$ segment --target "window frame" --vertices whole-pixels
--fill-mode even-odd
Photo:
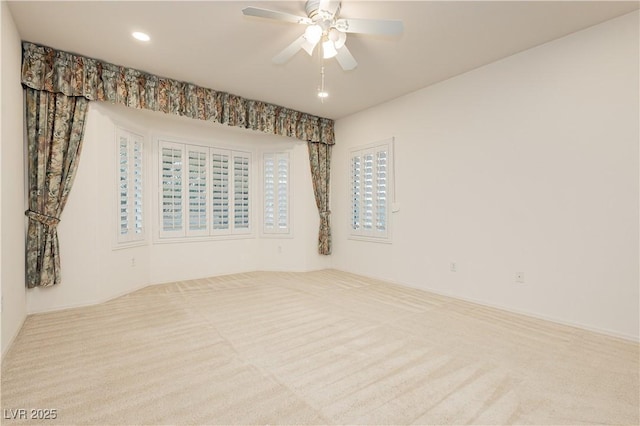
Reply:
[[[261,222],[262,226],[262,236],[268,238],[293,238],[292,215],[292,193],[291,189],[292,167],[292,152],[288,151],[265,151],[262,155],[262,218]],[[266,163],[268,157],[273,157],[274,161],[274,227],[271,229],[267,228],[266,223],[267,184]],[[279,159],[286,159],[287,168],[286,195],[286,227],[279,229],[278,222],[279,218],[278,212],[280,209],[280,200],[279,191],[277,187],[279,174],[278,171],[278,165]]]
[[[187,187],[187,193],[184,195],[184,188],[185,184],[183,182],[183,198],[185,201],[183,217],[184,217],[185,237],[195,237],[208,236],[210,233],[211,223],[211,196],[210,192],[211,188],[210,171],[211,167],[210,162],[211,157],[208,148],[194,145],[185,145],[185,159],[186,159],[184,171],[187,179],[183,179]],[[191,153],[204,154],[204,177],[205,181],[204,188],[205,193],[204,196],[205,207],[204,212],[205,216],[204,225],[204,229],[192,229],[191,224],[191,217],[192,210],[191,197],[191,193],[190,189],[192,184],[191,175]]]
[[[155,138],[155,144],[157,160],[156,164],[158,168],[156,172],[157,195],[156,204],[158,212],[155,224],[158,228],[154,235],[154,243],[165,243],[188,242],[223,239],[254,238],[253,228],[254,216],[252,200],[254,190],[253,181],[254,168],[252,151],[244,149],[231,149],[218,145],[211,145],[206,143],[175,139],[160,136]],[[182,172],[182,229],[178,232],[164,231],[163,226],[162,156],[163,147],[174,147],[182,150],[183,165]],[[206,164],[205,168],[206,182],[206,230],[196,230],[190,229],[189,171],[189,152],[198,152],[206,154]],[[228,229],[216,229],[213,225],[213,156],[222,153],[228,156],[227,188],[228,194]],[[236,229],[234,221],[235,208],[234,203],[234,183],[233,176],[234,170],[233,161],[234,155],[244,157],[248,160],[248,227]]]
[[[253,195],[252,180],[253,173],[252,169],[253,165],[251,152],[236,150],[231,150],[231,157],[229,176],[235,176],[236,170],[236,165],[235,161],[236,157],[245,157],[248,161],[247,168],[248,176],[247,189],[248,193],[247,202],[247,227],[237,227],[236,218],[236,203],[235,180],[231,180],[229,185],[230,189],[229,193],[230,197],[229,206],[233,206],[233,213],[229,212],[229,223],[234,225],[230,229],[230,233],[233,235],[245,235],[252,234],[253,220],[253,212],[252,199]]]
[[[147,243],[148,227],[146,218],[147,212],[147,175],[145,138],[140,132],[132,130],[124,126],[115,126],[115,162],[115,180],[116,184],[115,195],[115,209],[116,213],[114,231],[115,233],[113,249],[118,249],[144,245]],[[131,194],[128,189],[135,188],[136,163],[135,160],[135,146],[139,143],[140,153],[140,168],[139,175],[141,179],[141,198],[140,202],[141,210],[141,233],[138,234],[129,230],[124,236],[121,232],[122,221],[121,220],[121,203],[122,199],[121,186],[122,181],[120,157],[121,144],[121,137],[125,137],[127,141],[128,161],[127,160],[128,171],[127,175],[128,183],[127,187],[128,191],[127,198],[129,203],[135,207],[136,199],[135,189]],[[135,208],[133,206],[128,219],[130,222],[135,213]],[[132,222],[135,230],[135,217]]]
[[[392,243],[391,222],[392,204],[394,204],[394,173],[393,166],[394,138],[384,140],[364,145],[353,147],[349,150],[348,165],[349,186],[348,195],[348,203],[350,210],[348,217],[348,239],[382,243]],[[355,221],[354,184],[354,173],[353,166],[355,157],[360,158],[360,169],[364,169],[364,155],[372,155],[373,171],[371,193],[372,198],[371,203],[372,225],[370,229],[362,228],[362,219],[360,219],[360,229],[354,229],[353,225]],[[376,186],[379,178],[377,156],[381,152],[386,152],[385,169],[384,231],[377,230],[376,224],[378,217],[376,213],[376,207],[379,201]],[[364,170],[358,174],[360,194],[364,194]],[[358,207],[362,214],[364,201],[362,197]]]
[[[179,238],[184,238],[186,233],[184,215],[185,211],[184,194],[182,194],[184,190],[184,180],[185,170],[184,165],[185,153],[185,149],[184,145],[176,142],[163,140],[158,142],[158,172],[156,176],[157,177],[158,193],[158,220],[157,224],[158,228],[158,237],[162,239]],[[161,179],[161,175],[163,168],[163,148],[179,150],[181,155],[180,185],[182,188],[181,192],[181,228],[178,230],[169,231],[164,229],[164,211],[163,204],[164,200],[163,193],[163,183]]]
[[[232,217],[229,209],[233,200],[231,192],[232,191],[231,184],[232,161],[231,150],[211,147],[210,149],[209,160],[210,165],[212,164],[214,155],[226,156],[227,171],[226,178],[226,191],[227,195],[226,204],[227,210],[226,217],[228,228],[218,228],[211,226],[210,232],[212,236],[225,236],[230,234]],[[211,215],[208,223],[213,226],[213,214],[214,210],[212,206],[213,202],[213,196],[211,201],[209,204],[211,208]],[[214,186],[213,177],[214,173],[213,166],[211,166],[210,174],[211,176],[211,191],[213,191]]]

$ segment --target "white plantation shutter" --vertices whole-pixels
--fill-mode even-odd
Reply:
[[[129,236],[130,220],[129,221],[130,199],[129,195],[130,179],[129,181],[130,171],[129,139],[126,134],[118,134],[118,151],[119,173],[119,210],[118,214],[119,228],[119,233],[118,240],[121,242],[127,241]]]
[[[161,220],[159,238],[201,237],[251,232],[250,213],[250,182],[251,156],[248,152],[233,151],[159,140],[159,168]]]
[[[187,146],[188,174],[188,224],[187,235],[208,235],[209,231],[208,224],[208,212],[209,208],[208,197],[208,163],[208,149],[201,147]]]
[[[184,176],[184,145],[168,142],[160,141],[160,198],[161,220],[160,235],[163,237],[175,237],[184,236],[184,225],[183,221],[184,215],[183,188]]]
[[[250,157],[248,153],[233,152],[233,185],[234,189],[233,196],[233,204],[234,230],[237,232],[247,232],[250,228],[250,215],[249,196],[250,184],[249,180],[250,166]]]
[[[276,174],[275,171],[276,169],[275,154],[265,154],[264,159],[264,213],[263,211],[264,219],[264,232],[273,232],[276,228],[276,182],[275,178]]]
[[[288,231],[289,225],[289,158],[288,153],[283,153],[278,155],[278,189],[277,193],[278,207],[278,229],[281,231]]]
[[[142,137],[138,137],[134,140],[133,149],[133,220],[134,232],[137,239],[142,239],[144,230],[143,223],[143,165],[144,161],[143,142]]]
[[[375,175],[376,179],[375,186],[376,190],[375,199],[375,215],[376,219],[375,226],[376,231],[383,233],[386,231],[387,223],[387,152],[383,150],[376,150],[375,157],[376,161],[375,165],[376,173]]]
[[[363,187],[362,191],[363,197],[363,204],[361,210],[363,213],[363,226],[364,230],[371,230],[373,226],[373,211],[374,195],[373,191],[374,169],[373,154],[370,152],[365,152],[363,156]]]
[[[390,186],[389,181],[389,173],[391,149],[390,142],[375,145],[351,151],[350,172],[351,218],[350,229],[351,235],[357,237],[368,237],[378,239],[388,239],[389,197]]]
[[[268,153],[264,155],[264,208],[263,233],[289,233],[289,215],[289,173],[290,165],[288,153]]]
[[[362,172],[360,155],[354,154],[351,158],[351,200],[352,212],[351,229],[358,232],[361,228],[361,222],[360,207],[362,202],[361,187],[361,176]]]
[[[117,239],[118,243],[127,243],[144,240],[143,199],[143,169],[144,157],[142,136],[133,133],[124,129],[118,128],[116,132],[117,144],[118,170],[118,234]]]
[[[222,150],[212,150],[211,159],[212,170],[211,175],[212,199],[212,227],[214,232],[226,231],[230,229],[229,214],[230,199],[229,194],[229,175],[230,163],[229,165],[230,152]]]

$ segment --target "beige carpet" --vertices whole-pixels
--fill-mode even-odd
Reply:
[[[6,419],[20,409],[57,409],[57,418],[39,424],[509,424],[639,424],[639,359],[637,344],[335,271],[308,273],[251,273],[153,286],[100,305],[29,317],[2,366],[2,392],[3,424],[31,423]]]

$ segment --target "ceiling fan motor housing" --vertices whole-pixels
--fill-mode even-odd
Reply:
[[[332,15],[330,11],[324,11],[328,13],[323,14],[321,13],[320,6],[321,0],[309,0],[306,2],[305,9],[307,15],[314,23],[318,23],[318,21],[332,20],[333,18],[339,14],[341,6],[341,1],[336,1],[333,3],[337,3],[337,7],[335,7],[335,11]]]

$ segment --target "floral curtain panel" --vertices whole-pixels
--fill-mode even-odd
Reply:
[[[235,95],[153,75],[133,69],[116,65],[23,41],[22,84],[33,89],[119,104],[134,108],[151,110],[255,130],[261,132],[295,138],[305,141],[334,144],[334,121],[260,101],[246,99]]]
[[[28,288],[54,285],[60,282],[60,262],[58,240],[56,228],[73,182],[80,154],[88,101],[105,101],[133,108],[156,111],[250,129],[270,134],[285,136],[309,142],[311,166],[316,199],[321,219],[319,249],[320,254],[331,254],[328,199],[330,147],[335,143],[333,120],[315,116],[264,102],[246,99],[238,96],[174,80],[23,41],[22,83],[26,90],[26,101],[28,164],[29,209],[26,213],[29,219],[27,242],[27,284]]]
[[[26,112],[29,208],[26,213],[28,217],[28,228],[26,248],[27,287],[50,286],[60,283],[60,260],[57,227],[75,177],[81,149],[86,114],[89,101],[82,97],[72,97],[59,93],[53,93],[26,88]]]
[[[330,171],[331,153],[332,145],[309,142],[308,146],[313,186],[316,202],[320,217],[320,224],[318,244],[319,253],[323,255],[330,255],[332,248],[330,221],[329,199],[330,193]]]

